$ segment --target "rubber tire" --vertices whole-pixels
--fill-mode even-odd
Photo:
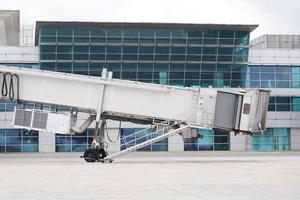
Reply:
[[[87,149],[84,154],[84,158],[86,162],[94,162],[96,161],[98,156],[97,157],[97,153],[95,149]]]

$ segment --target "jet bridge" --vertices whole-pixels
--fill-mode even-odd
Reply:
[[[115,158],[176,134],[180,134],[184,137],[200,137],[195,132],[196,128],[218,129],[252,134],[256,132],[263,132],[265,128],[268,100],[270,92],[266,90],[258,89],[243,91],[236,93],[212,89],[179,88],[163,85],[144,83],[124,80],[112,79],[110,73],[103,73],[102,77],[96,77],[30,69],[0,66],[1,100],[14,101],[18,103],[15,109],[13,123],[16,127],[48,132],[57,132],[67,134],[74,134],[82,132],[88,128],[92,122],[96,122],[94,137],[92,148],[86,151],[84,157],[88,161],[111,161]],[[134,134],[135,141],[129,141],[124,138],[122,151],[108,156],[105,147],[104,129],[107,119],[122,121],[128,121],[141,124],[150,124],[152,128]],[[72,107],[72,112],[67,113],[50,110],[29,109],[19,106],[25,103],[36,103],[57,106]],[[91,115],[81,127],[76,126],[77,112],[86,112]]]

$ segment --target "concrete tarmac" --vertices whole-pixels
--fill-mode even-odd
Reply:
[[[78,157],[82,154],[75,153],[35,154],[0,154],[0,200],[39,199],[60,199],[67,200],[86,199],[97,200],[102,199],[113,200],[117,199],[144,200],[217,200],[300,200],[300,152],[272,152],[268,153],[246,152],[207,152],[161,153],[146,153],[138,152],[117,159],[112,163],[87,163]]]

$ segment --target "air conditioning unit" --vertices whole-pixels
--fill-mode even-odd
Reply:
[[[65,134],[69,134],[70,132],[70,128],[76,125],[77,117],[73,115],[70,113],[57,113],[48,111],[33,109],[17,108],[16,106],[14,110],[13,125],[14,127],[40,131],[58,133]]]

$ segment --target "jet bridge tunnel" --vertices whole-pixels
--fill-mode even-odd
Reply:
[[[103,149],[105,141],[103,129],[106,120],[129,121],[134,123],[155,125],[155,131],[160,132],[160,138],[169,137],[176,133],[182,134],[183,137],[192,136],[193,129],[198,128],[218,129],[231,131],[248,133],[263,132],[265,128],[268,100],[270,92],[266,90],[258,89],[247,90],[240,92],[230,92],[225,90],[207,89],[178,88],[169,86],[114,79],[106,77],[95,77],[29,69],[0,66],[1,99],[20,103],[38,103],[52,105],[72,107],[74,112],[66,113],[45,111],[33,109],[29,110],[16,106],[14,114],[13,126],[23,128],[48,132],[57,132],[66,134],[79,132],[88,128],[92,121],[96,121],[95,133],[93,145],[94,149]],[[85,123],[77,128],[77,112],[89,112],[90,116]],[[108,157],[105,151],[101,151],[102,159]],[[149,141],[142,145],[147,145],[153,141]],[[96,157],[93,149],[92,158]],[[131,151],[137,150],[130,147]],[[91,160],[100,160],[96,158]]]

